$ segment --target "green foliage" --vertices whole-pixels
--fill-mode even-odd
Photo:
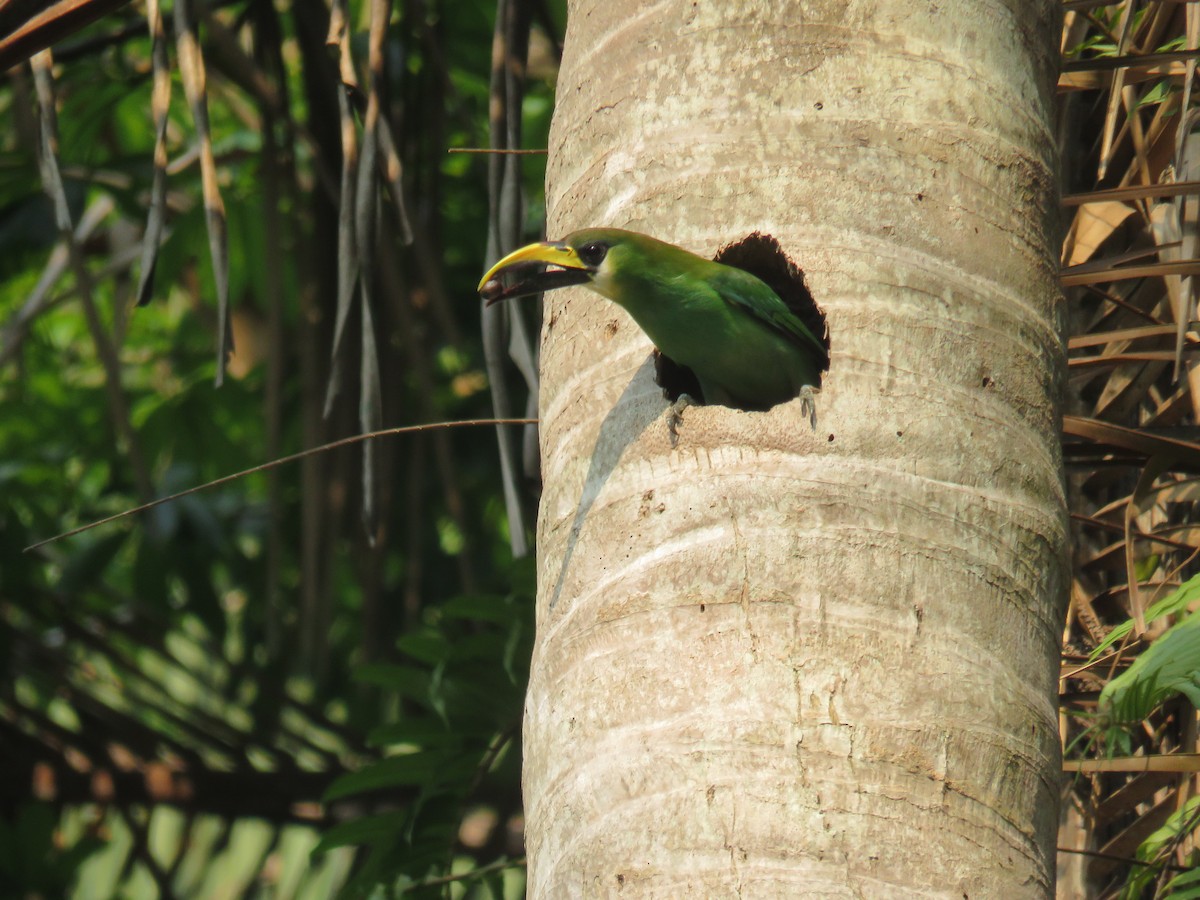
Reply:
[[[1141,652],[1126,670],[1108,681],[1101,692],[1094,722],[1076,737],[1067,748],[1068,753],[1079,744],[1090,746],[1102,744],[1106,756],[1131,755],[1135,749],[1129,727],[1147,719],[1162,705],[1182,694],[1194,705],[1200,705],[1200,613],[1189,613],[1190,606],[1200,598],[1200,576],[1195,576],[1145,612],[1148,626],[1167,616],[1182,617]],[[1124,647],[1132,633],[1134,622],[1129,620],[1113,628],[1089,657],[1093,663],[1099,662],[1116,647]]]
[[[1187,617],[1170,628],[1143,651],[1125,672],[1109,681],[1101,693],[1099,702],[1102,715],[1113,723],[1124,724],[1139,722],[1148,717],[1155,708],[1179,694],[1183,695],[1195,706],[1200,706],[1200,612]]]
[[[1173,852],[1180,842],[1188,837],[1200,822],[1200,797],[1192,797],[1181,809],[1172,814],[1165,824],[1154,832],[1137,849],[1137,859],[1143,861],[1146,865],[1132,867],[1131,873],[1120,894],[1121,900],[1138,900],[1162,875],[1164,864],[1173,859]],[[1154,894],[1160,900],[1194,900],[1200,896],[1200,868],[1192,868],[1170,878],[1162,891]],[[1200,859],[1194,859],[1191,864],[1195,865]]]
[[[230,287],[239,341],[230,378],[214,390],[216,327],[199,166],[189,155],[196,134],[176,71],[168,129],[169,212],[150,305],[131,308],[152,173],[150,45],[138,10],[100,20],[56,54],[60,161],[73,220],[96,208],[104,215],[82,248],[95,308],[118,357],[118,384],[137,447],[129,446],[71,267],[54,263],[59,236],[37,172],[29,72],[0,86],[0,104],[14,125],[0,133],[0,354],[0,511],[0,726],[108,766],[105,748],[118,744],[138,758],[202,772],[261,774],[287,797],[302,776],[329,775],[306,801],[326,800],[340,823],[326,830],[262,820],[237,861],[241,892],[282,858],[292,896],[330,897],[354,869],[351,894],[472,872],[513,889],[507,850],[495,842],[479,860],[456,843],[467,803],[483,802],[510,817],[519,811],[519,721],[532,633],[532,566],[511,561],[492,432],[392,439],[377,446],[387,474],[377,488],[384,519],[373,546],[362,528],[359,456],[353,450],[253,475],[25,554],[24,546],[139,504],[143,478],[159,497],[355,431],[356,387],[344,388],[329,418],[322,417],[333,317],[337,173],[341,160],[334,72],[324,42],[327,4],[216,4],[208,14],[234,37],[221,47],[208,21],[199,26],[209,65],[209,112],[229,233]],[[423,257],[396,238],[394,200],[381,188],[377,323],[385,425],[490,415],[475,287],[484,262],[488,212],[487,159],[446,149],[486,146],[493,2],[464,0],[452,6],[396,7],[387,37],[389,119],[395,127],[414,226],[425,239]],[[211,876],[249,820],[230,812],[168,825],[162,807],[99,815],[95,829],[67,828],[89,799],[75,794],[54,807],[36,806],[0,837],[0,884],[45,896],[88,895],[80,859],[111,895],[134,894],[168,881],[179,897],[208,897],[229,887]],[[534,78],[523,109],[526,146],[544,148],[554,90]],[[530,230],[540,229],[544,158],[522,161]],[[356,62],[365,65],[367,3],[351,0]],[[278,88],[273,153],[267,153],[267,112],[253,86]],[[4,855],[18,830],[30,853]],[[281,71],[251,48],[279,49]],[[273,857],[272,840],[303,848]],[[188,850],[173,875],[169,859],[179,847]],[[359,344],[352,342],[345,363],[356,370]],[[265,186],[280,186],[275,208]],[[113,835],[102,848],[91,834]]]
[[[76,877],[79,867],[91,856],[103,848],[104,842],[93,836],[86,836],[63,848],[56,841],[59,813],[48,803],[26,802],[17,807],[11,821],[0,815],[0,895],[2,899],[36,896],[52,897],[64,896]]]
[[[1091,36],[1081,43],[1067,50],[1065,55],[1068,60],[1087,55],[1091,57],[1111,57],[1117,55],[1117,36],[1121,30],[1126,7],[1117,4],[1097,8],[1093,14],[1097,23],[1102,27],[1103,32]],[[1128,32],[1133,35],[1138,31],[1147,12],[1146,7],[1133,9]]]
[[[1200,576],[1195,576],[1146,611],[1146,623],[1150,625],[1170,615],[1179,619],[1145,648],[1125,671],[1108,681],[1100,694],[1096,724],[1078,738],[1091,743],[1102,738],[1108,757],[1134,754],[1132,727],[1149,719],[1163,705],[1182,695],[1194,707],[1200,707],[1200,612],[1188,611],[1200,597]],[[1137,858],[1147,864],[1131,867],[1120,895],[1124,900],[1137,900],[1158,883],[1153,895],[1158,898],[1200,898],[1200,868],[1192,868],[1165,879],[1164,866],[1174,858],[1174,849],[1200,825],[1200,797],[1192,797],[1138,847]],[[1133,620],[1116,627],[1091,655],[1096,661],[1117,646],[1124,646],[1132,632]],[[1200,863],[1200,858],[1191,860],[1191,866]]]
[[[1183,872],[1175,876],[1167,883],[1161,896],[1163,900],[1197,900],[1200,896],[1200,866]]]
[[[1147,625],[1152,624],[1165,616],[1178,616],[1187,612],[1192,604],[1200,599],[1200,576],[1195,576],[1170,594],[1150,606],[1145,612],[1145,621]],[[1090,658],[1094,661],[1110,650],[1114,645],[1124,642],[1133,631],[1134,621],[1130,619],[1114,627],[1105,638],[1090,654]]]
[[[384,812],[346,822],[328,831],[313,852],[318,855],[338,846],[360,845],[371,849],[369,861],[346,888],[346,896],[368,896],[373,883],[414,884],[450,870],[458,827],[467,803],[489,780],[512,776],[532,639],[533,571],[530,559],[514,564],[510,580],[519,588],[504,596],[460,596],[426,608],[424,622],[397,640],[406,664],[362,666],[357,677],[395,694],[398,719],[372,730],[370,744],[387,749],[385,758],[339,778],[326,792],[327,803],[353,796],[367,802],[403,798],[404,810]]]

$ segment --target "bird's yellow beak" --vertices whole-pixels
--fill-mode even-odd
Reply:
[[[488,305],[513,297],[539,293],[561,287],[585,283],[591,280],[591,272],[579,258],[574,248],[562,242],[539,242],[517,249],[500,260],[484,275],[479,284],[478,291]]]

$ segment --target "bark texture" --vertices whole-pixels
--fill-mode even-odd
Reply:
[[[544,496],[540,512],[538,634],[524,730],[530,896],[1037,897],[1052,894],[1059,763],[1055,701],[1066,531],[1058,431],[1063,359],[1055,245],[1056,195],[1051,117],[1058,7],[1052,2],[578,0],[571,5],[547,183],[550,238],[589,224],[630,227],[705,253],[757,229],[774,235],[801,267],[830,324],[832,352],[814,435],[794,402],[761,414],[709,407],[686,410],[678,448],[671,449],[645,337],[619,308],[580,288],[547,295],[541,403]]]

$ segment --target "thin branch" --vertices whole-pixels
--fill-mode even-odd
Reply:
[[[1071,848],[1060,846],[1056,848],[1058,853],[1066,853],[1123,863],[1128,865],[1148,867],[1156,867],[1160,864],[1151,861],[1147,861],[1129,857],[1097,851]],[[1171,864],[1163,864],[1165,868],[1177,871],[1189,871],[1189,868]]]
[[[460,882],[469,881],[484,877],[495,872],[499,872],[509,868],[525,867],[527,863],[525,856],[514,860],[499,860],[488,865],[473,869],[467,872],[428,879],[409,885],[401,890],[401,893],[408,893],[429,887],[442,886]]]
[[[0,72],[9,69],[79,30],[85,26],[127,4],[130,0],[59,0],[53,3],[21,3],[28,15],[14,27],[11,22],[6,34],[0,37]],[[19,17],[24,14],[16,3],[8,3],[6,13]]]
[[[29,552],[46,545],[129,516],[151,509],[171,501],[237,480],[248,475],[270,470],[283,465],[345,446],[381,437],[459,427],[514,425],[538,425],[538,418],[512,418],[508,419],[484,418],[479,419],[450,421],[407,426],[401,426],[347,437],[267,462],[184,490],[123,511],[42,540],[25,547],[23,552]]]
[[[457,153],[470,154],[490,154],[513,155],[548,155],[548,149],[521,149],[499,148],[449,148],[446,153],[453,154]]]

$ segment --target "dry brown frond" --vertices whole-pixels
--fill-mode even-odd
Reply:
[[[1118,889],[1134,876],[1146,879],[1147,865],[1125,863],[1195,792],[1200,763],[1195,710],[1181,698],[1168,702],[1120,740],[1095,726],[1098,694],[1165,630],[1165,621],[1147,622],[1145,610],[1197,572],[1200,433],[1196,423],[1200,330],[1196,330],[1196,275],[1200,274],[1198,239],[1200,148],[1189,137],[1199,18],[1189,4],[1125,1],[1117,4],[1068,2],[1063,34],[1064,68],[1059,84],[1066,139],[1063,207],[1070,218],[1062,256],[1069,321],[1068,397],[1063,431],[1074,536],[1072,599],[1064,644],[1060,697],[1069,799],[1058,843],[1065,851],[1060,896],[1103,896]],[[1154,860],[1160,892],[1178,867],[1189,865],[1192,840],[1187,833],[1171,844],[1170,860]],[[1091,663],[1088,657],[1115,626],[1133,619],[1134,631]]]

